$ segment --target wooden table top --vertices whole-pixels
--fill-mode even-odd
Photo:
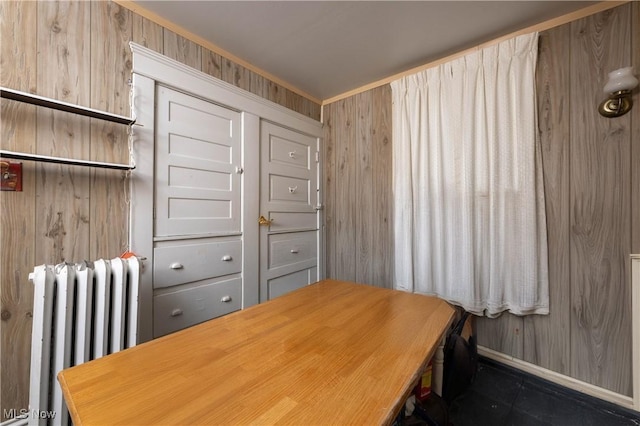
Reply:
[[[268,302],[245,309],[151,341],[112,355],[61,371],[58,377],[75,425],[104,424],[148,425],[155,424],[293,424],[297,425],[390,424],[397,415],[453,319],[454,309],[445,302],[437,298],[339,281],[325,280],[292,292]]]

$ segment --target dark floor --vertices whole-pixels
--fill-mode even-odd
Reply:
[[[640,414],[568,389],[486,359],[481,358],[475,380],[465,393],[452,402],[449,408],[449,423],[454,426],[481,425],[502,426],[510,425],[519,426],[537,425],[586,426],[596,425],[601,426],[640,425]]]

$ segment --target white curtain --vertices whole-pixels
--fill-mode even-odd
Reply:
[[[547,314],[549,310],[546,222],[540,149],[537,140],[535,73],[537,54],[537,32],[505,41],[436,67],[392,82],[393,102],[393,148],[395,263],[395,288],[439,296],[477,315],[496,316],[507,310],[518,315]]]

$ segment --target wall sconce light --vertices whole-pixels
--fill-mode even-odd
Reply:
[[[601,103],[599,107],[600,114],[606,117],[610,118],[622,116],[632,109],[633,103],[631,96],[633,89],[638,85],[638,81],[633,74],[633,67],[625,67],[609,73],[609,79],[604,88],[604,93],[609,97]]]

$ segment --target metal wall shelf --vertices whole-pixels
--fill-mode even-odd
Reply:
[[[121,124],[131,125],[135,123],[135,119],[106,112],[61,101],[11,89],[0,87],[0,97],[26,103],[81,115]]]
[[[101,162],[86,160],[78,160],[66,158],[40,155],[9,151],[4,150],[0,150],[0,157],[4,158],[52,163],[80,166],[122,170],[131,170],[135,169],[135,166],[125,164]]]
[[[131,125],[135,124],[135,119],[106,112],[44,97],[11,89],[0,87],[0,97],[3,98],[39,106],[89,117],[120,124]],[[101,168],[123,170],[131,170],[136,168],[129,164],[123,164],[71,159],[67,158],[48,156],[18,152],[0,150],[0,156],[5,158],[34,161]]]

